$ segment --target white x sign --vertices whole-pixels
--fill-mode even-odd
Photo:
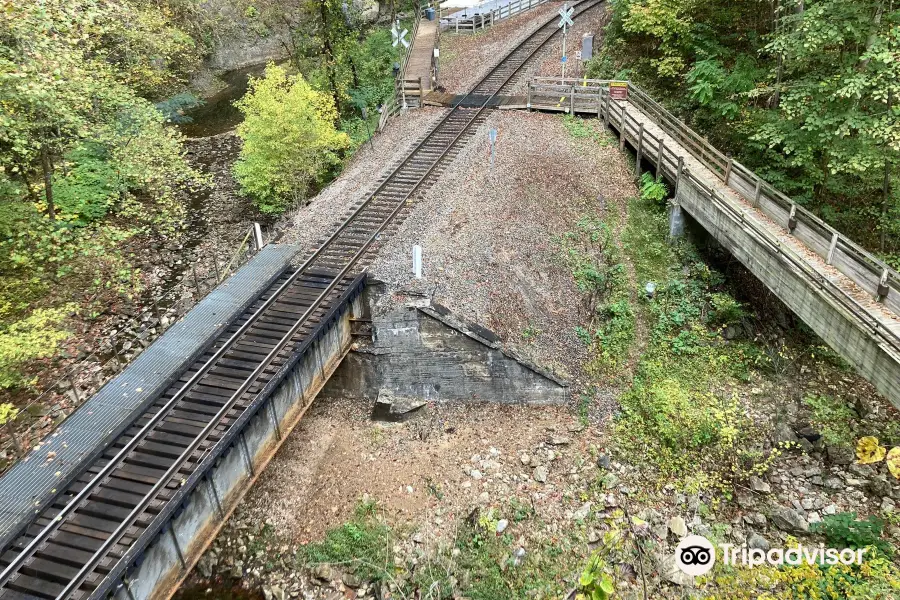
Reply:
[[[397,48],[398,44],[403,44],[404,48],[409,48],[410,44],[406,37],[408,33],[408,29],[403,29],[402,33],[399,30],[396,23],[392,27],[391,31],[393,39],[392,46]]]
[[[565,4],[558,12],[561,18],[560,22],[558,23],[558,27],[562,28],[573,25],[573,21],[570,16],[574,13],[574,8],[569,7],[568,9]]]

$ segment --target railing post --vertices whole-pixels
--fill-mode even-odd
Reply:
[[[725,186],[729,186],[728,185],[732,170],[732,165],[733,161],[730,151],[727,155],[727,162],[724,176],[723,181]]]
[[[664,173],[663,168],[663,164],[665,149],[664,139],[661,135],[660,139],[656,166],[656,171],[655,175],[657,180],[659,180],[662,173]]]
[[[606,127],[609,127],[610,118],[610,114],[611,94],[607,93],[605,106],[604,117],[604,122]],[[598,94],[600,93],[598,90]]]
[[[636,180],[640,178],[641,174],[641,169],[642,149],[644,134],[644,123],[640,121],[638,136],[636,152],[635,175]]]
[[[675,180],[675,191],[674,196],[677,200],[677,195],[680,187],[680,183],[682,176],[684,165],[684,160],[683,156],[679,156],[678,158],[676,175]]]
[[[797,207],[795,203],[791,203],[791,208],[788,221],[788,230],[792,235],[797,225],[796,212]]]
[[[526,107],[529,112],[530,112],[532,104],[532,98],[533,82],[529,82],[528,89],[527,99],[527,103]]]
[[[576,88],[573,84],[570,91],[570,114],[575,117],[575,94]]]
[[[876,301],[883,302],[887,296],[889,292],[888,280],[889,274],[889,270],[885,268],[880,279],[876,294]]]
[[[619,131],[619,149],[621,153],[624,149],[626,139],[626,135],[625,131],[626,127],[626,112],[623,104],[620,104],[621,112],[620,116]]]
[[[425,86],[425,77],[420,75],[420,108],[424,106]]]
[[[761,192],[762,180],[758,178],[757,179],[755,188],[753,204],[754,208],[758,208],[760,203]]]
[[[827,257],[826,263],[831,266],[834,256],[839,237],[837,231],[833,232],[831,241]]]

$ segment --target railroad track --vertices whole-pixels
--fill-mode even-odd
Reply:
[[[454,107],[421,138],[410,153],[379,181],[376,191],[352,207],[332,233],[310,250],[297,269],[278,278],[134,423],[71,481],[64,483],[53,500],[37,512],[33,521],[0,556],[0,600],[81,599],[105,597],[153,537],[161,531],[174,509],[187,495],[222,446],[231,442],[258,398],[267,391],[287,362],[307,346],[364,275],[359,274],[383,239],[395,230],[412,200],[430,187],[486,117],[488,100],[514,84],[523,67],[557,32],[555,16],[506,56],[469,94],[488,98],[477,108]],[[603,0],[584,0],[576,5],[576,16],[600,4]]]

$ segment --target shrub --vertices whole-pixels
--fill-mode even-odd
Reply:
[[[664,204],[668,194],[667,186],[649,173],[646,172],[641,175],[641,184],[640,195],[642,200],[648,201],[657,204]]]
[[[243,143],[239,159],[234,166],[234,173],[243,193],[249,195],[263,214],[280,214],[293,204],[306,199],[316,184],[324,180],[331,170],[340,164],[343,152],[351,145],[348,135],[334,128],[338,115],[331,97],[313,89],[301,75],[289,76],[283,67],[271,65],[266,68],[264,78],[251,80],[248,93],[236,104],[246,118],[236,131]]]
[[[75,308],[71,304],[58,309],[38,309],[26,318],[15,322],[0,331],[0,389],[11,388],[25,383],[24,367],[34,360],[50,357],[54,354],[59,343],[69,337],[70,333],[59,328],[61,322]]]
[[[880,538],[885,522],[877,517],[873,516],[863,520],[857,520],[857,514],[852,512],[831,515],[826,515],[821,522],[812,524],[811,530],[825,536],[827,542],[831,547],[856,549],[868,547],[873,547],[888,555],[893,554],[893,549],[890,544]]]

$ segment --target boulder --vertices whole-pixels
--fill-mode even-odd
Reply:
[[[807,533],[809,529],[807,519],[797,510],[790,508],[778,506],[770,515],[770,519],[774,525],[783,531],[790,533]]]

